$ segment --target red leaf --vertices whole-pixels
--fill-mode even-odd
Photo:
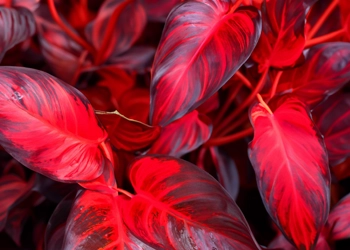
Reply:
[[[350,194],[348,194],[348,195],[338,202],[336,206],[334,207],[329,215],[327,226],[331,229],[330,235],[331,240],[341,240],[350,238],[350,226],[349,222],[350,212]]]
[[[18,67],[1,67],[0,72],[0,79],[2,79],[0,86],[0,143],[12,156],[24,165],[33,170],[56,180],[65,181],[83,181],[92,180],[101,175],[105,162],[105,157],[101,149],[108,134],[101,128],[92,108],[86,99],[79,91],[46,73],[36,70]],[[106,146],[108,151],[108,143]]]
[[[281,77],[277,92],[283,93],[292,93],[296,95],[308,104],[314,106],[330,95],[334,93],[350,80],[350,44],[342,42],[329,43],[321,44],[310,49],[305,62],[302,66],[291,70],[284,71]]]
[[[325,142],[328,153],[330,163],[334,166],[344,161],[348,157],[350,156],[350,126],[349,128],[350,120],[350,94],[344,94],[342,95],[336,95],[331,97],[323,103],[314,109],[313,116],[318,128],[324,137]]]
[[[68,219],[67,222],[65,238],[62,249],[79,249],[94,250],[98,249],[102,250],[123,249],[153,249],[145,244],[140,240],[131,235],[128,230],[124,225],[119,211],[119,207],[117,202],[117,198],[110,195],[89,191],[84,191],[79,194],[75,201]]]
[[[210,138],[212,130],[212,126],[211,121],[206,115],[200,114],[195,110],[170,124],[163,128],[159,138],[154,142],[151,148],[148,152],[148,154],[161,154],[179,157],[183,155],[196,149],[203,144]]]
[[[323,140],[317,131],[309,115],[306,105],[294,97],[285,96],[274,101],[271,107],[276,107],[272,115],[262,104],[255,104],[250,112],[251,121],[254,127],[254,139],[249,146],[249,156],[255,171],[259,190],[267,211],[283,233],[299,249],[311,249],[315,245],[319,233],[327,219],[330,203],[330,176],[327,155]]]
[[[48,7],[40,7],[35,16],[38,29],[38,36],[40,44],[40,48],[43,55],[50,67],[56,76],[65,81],[70,82],[79,66],[79,58],[83,51],[83,48],[68,36],[55,22],[52,18],[49,11]],[[71,25],[65,22],[68,27]]]
[[[140,158],[132,164],[130,172],[130,180],[137,194],[130,199],[124,199],[120,202],[124,221],[126,225],[135,236],[146,241],[157,249],[260,249],[253,238],[248,225],[243,215],[235,203],[217,181],[207,173],[196,166],[179,159],[168,157],[152,157]]]
[[[264,2],[262,9],[263,25],[262,33],[258,44],[252,55],[253,60],[254,60],[260,64],[259,71],[263,71],[270,66],[278,68],[283,68],[293,66],[301,55],[304,48],[305,40],[304,30],[305,16],[305,10],[303,4],[303,0],[270,0]]]
[[[94,47],[98,50],[104,49],[101,59],[103,62],[109,58],[115,57],[128,50],[140,36],[146,23],[146,14],[143,7],[138,0],[107,0],[102,5],[95,20],[90,23],[86,28],[85,32],[87,38]],[[107,41],[105,36],[109,36]]]
[[[151,94],[151,111],[150,115],[152,124],[164,126],[181,117],[196,108],[212,95],[229,80],[232,76],[248,58],[256,44],[260,34],[260,15],[254,7],[243,7],[232,13],[230,12],[234,4],[230,2],[219,0],[205,2],[191,1],[183,3],[170,14],[167,20],[159,46],[156,53],[152,71]]]
[[[14,175],[7,175],[0,178],[0,198],[1,202],[0,211],[0,232],[5,227],[8,214],[9,210],[19,201],[27,195],[33,186],[34,182],[34,177],[28,183],[24,181],[20,178]]]
[[[32,212],[30,207],[25,207],[27,208],[17,208],[10,212],[6,225],[6,229],[5,227],[6,232],[12,239],[16,244],[17,246],[21,246],[21,236],[24,228],[24,224],[31,214],[31,212]]]
[[[239,190],[239,176],[237,168],[235,163],[231,157],[227,155],[221,150],[220,151],[218,147],[210,147],[210,151],[216,170],[220,184],[225,188],[232,198],[232,199],[236,200]]]
[[[165,21],[166,18],[170,12],[175,6],[181,2],[185,1],[183,0],[169,0],[165,1],[153,0],[141,0],[141,1],[145,7],[146,12],[148,17],[148,19],[156,21]]]
[[[0,62],[6,52],[6,51],[10,49],[17,44],[24,41],[30,37],[35,33],[35,21],[33,16],[31,12],[24,8],[13,9],[9,8],[0,7],[0,28],[1,32],[0,39]]]
[[[135,120],[131,120],[121,116],[114,112],[99,112],[98,116],[102,123],[105,127],[109,135],[111,142],[117,149],[121,149],[127,151],[135,151],[145,149],[151,146],[154,141],[159,137],[160,131],[160,127],[152,127]]]
[[[34,11],[39,7],[40,1],[41,0],[11,0],[11,6],[16,7],[22,7],[28,9],[32,11]],[[6,5],[6,2],[8,2],[8,0],[0,0],[0,5]]]

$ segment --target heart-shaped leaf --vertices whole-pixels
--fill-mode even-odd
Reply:
[[[313,116],[318,128],[324,137],[325,142],[328,153],[330,164],[334,166],[344,161],[348,157],[350,156],[350,126],[349,128],[350,120],[350,94],[344,94],[340,95],[335,95],[331,97],[313,110]]]
[[[290,66],[293,66],[301,55],[305,44],[304,26],[305,20],[305,11],[303,3],[303,0],[271,0],[265,1],[262,7],[262,15],[263,19],[262,26],[262,31],[260,39],[252,55],[253,60],[254,60],[260,64],[259,69],[261,71],[270,66],[278,68],[282,68]]]
[[[79,249],[94,250],[98,249],[102,250],[123,249],[127,249],[144,250],[153,249],[129,233],[131,232],[124,226],[123,221],[120,215],[120,210],[118,205],[117,198],[111,195],[90,191],[83,191],[78,196],[75,201],[68,218],[65,232],[65,238],[62,249],[68,250],[73,249]]]
[[[14,9],[10,8],[0,7],[0,31],[1,29],[0,38],[0,62],[6,52],[6,51],[10,49],[17,44],[24,41],[30,37],[34,34],[36,29],[34,16],[28,9],[22,8]]]
[[[212,126],[211,121],[206,115],[200,114],[195,110],[170,124],[163,128],[161,132],[160,136],[153,144],[148,154],[161,154],[179,157],[183,155],[196,149],[203,144],[210,138],[212,130]]]
[[[242,7],[233,12],[234,5],[231,1],[216,0],[203,2],[197,1],[189,1],[182,4],[169,14],[167,19],[160,43],[156,53],[152,70],[151,93],[151,107],[150,116],[152,124],[164,126],[193,110],[216,92],[220,87],[224,85],[249,57],[257,42],[261,31],[261,21],[259,13],[254,7]]]
[[[328,223],[327,224],[331,231],[329,236],[333,240],[341,240],[350,238],[350,227],[349,223],[350,213],[350,194],[348,194],[348,195],[338,202],[336,206],[334,207],[329,215]]]
[[[99,123],[89,102],[79,91],[46,73],[36,70],[18,67],[0,67],[0,143],[12,156],[28,168],[45,175],[53,179],[63,181],[82,181],[93,180],[102,174],[106,159],[103,152],[107,153],[111,149],[105,142],[107,135]]]
[[[292,93],[296,95],[308,104],[314,106],[323,100],[328,96],[334,93],[350,80],[350,43],[340,42],[332,42],[315,46],[309,50],[305,63],[299,67],[294,69],[283,71],[277,91],[282,94],[287,93]]]
[[[330,177],[327,154],[323,140],[314,125],[309,115],[307,106],[297,98],[289,96],[284,96],[280,99],[275,99],[271,105],[273,113],[261,104],[254,105],[250,113],[251,122],[254,127],[254,138],[249,147],[249,156],[255,171],[258,187],[265,206],[268,212],[285,236],[299,249],[311,249],[316,243],[318,235],[327,219],[330,203]]]
[[[170,157],[149,156],[140,158],[132,164],[130,172],[130,180],[137,194],[130,199],[122,199],[120,203],[124,221],[129,230],[138,238],[144,240],[157,249],[181,249],[185,250],[192,249],[259,249],[251,233],[248,225],[242,213],[229,195],[214,178],[196,166],[182,160]]]

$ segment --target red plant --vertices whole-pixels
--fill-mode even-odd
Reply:
[[[229,249],[349,249],[350,243],[350,97],[348,84],[350,80],[350,0],[128,0],[1,0],[0,5],[0,138],[2,167],[0,171],[0,249]]]

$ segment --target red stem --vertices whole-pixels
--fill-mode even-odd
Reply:
[[[247,129],[239,132],[235,134],[233,134],[229,136],[217,138],[211,139],[206,143],[203,145],[207,147],[212,146],[218,146],[234,142],[235,141],[243,138],[252,134],[253,132],[253,128],[251,127]]]
[[[117,187],[117,191],[131,198],[133,198],[134,195],[125,190],[118,188]]]
[[[103,153],[112,164],[113,166],[114,164],[114,159],[110,146],[105,143],[107,142],[102,142],[100,145],[101,150],[102,148]]]
[[[71,38],[85,49],[88,50],[93,56],[95,53],[95,49],[78,35],[69,27],[65,24],[58,14],[57,9],[56,11],[54,0],[49,0],[47,1],[49,8],[50,12],[52,16],[55,21]]]
[[[116,24],[121,13],[132,0],[127,0],[122,3],[116,8],[111,16],[107,26],[105,35],[102,42],[101,46],[97,54],[97,56],[95,62],[96,65],[100,65],[105,59],[106,61],[105,55],[111,40],[114,31],[116,27]]]
[[[273,98],[276,92],[279,81],[282,75],[283,71],[279,71],[276,76],[273,83],[270,94],[270,99]]]
[[[335,31],[325,35],[312,39],[307,41],[305,45],[305,48],[309,48],[315,45],[322,43],[331,41],[336,38],[337,38],[342,35],[345,34],[345,30],[344,29],[340,29],[340,30]]]
[[[240,6],[243,1],[244,0],[237,0],[236,2],[232,7],[227,14],[231,14],[234,13],[235,10]]]
[[[329,16],[336,7],[338,4],[339,0],[334,0],[327,8],[310,31],[308,35],[308,39],[310,39],[315,36],[318,31]]]
[[[232,112],[230,116],[222,122],[220,127],[218,127],[217,131],[224,130],[218,135],[225,135],[226,130],[225,132],[224,128],[225,128],[236,119],[236,118],[244,109],[250,105],[252,101],[256,98],[256,96],[261,90],[265,82],[266,77],[269,70],[269,67],[267,67],[261,77],[258,83],[253,91],[243,103],[233,112]]]
[[[240,78],[240,79],[243,83],[244,85],[250,89],[253,89],[253,87],[251,83],[241,72],[237,71],[235,75]]]

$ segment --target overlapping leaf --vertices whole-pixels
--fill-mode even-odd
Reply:
[[[0,62],[6,52],[6,51],[10,49],[17,44],[24,41],[30,37],[34,34],[36,29],[34,17],[32,13],[28,10],[24,8],[13,9],[11,8],[0,7],[0,31],[1,29],[0,38]]]
[[[87,38],[102,55],[99,55],[101,62],[106,60],[109,58],[114,57],[128,50],[140,36],[146,23],[146,14],[143,7],[138,0],[107,0],[102,5],[95,20],[90,23],[86,28],[85,32]]]
[[[314,119],[317,126],[320,131],[324,137],[325,142],[328,153],[330,163],[334,166],[344,161],[350,154],[350,94],[343,94],[341,95],[336,95],[331,97],[323,103],[314,109],[313,114]]]
[[[79,91],[46,73],[36,70],[18,67],[1,67],[0,75],[0,143],[12,156],[24,165],[55,180],[68,181],[83,181],[95,179],[102,173],[105,162],[104,150],[108,154],[108,144],[103,144],[108,135],[101,127],[95,116],[94,111],[88,101]]]
[[[263,19],[262,26],[262,33],[258,44],[252,55],[253,60],[254,60],[260,64],[259,69],[261,71],[270,66],[278,68],[283,68],[293,66],[301,55],[304,48],[305,40],[304,32],[305,12],[303,0],[271,0],[265,1],[262,7],[262,15]]]
[[[179,157],[183,155],[196,149],[207,141],[210,137],[212,130],[212,126],[211,121],[206,115],[200,114],[195,110],[170,124],[163,128],[158,139],[154,142],[151,148],[148,152],[148,154],[161,154]]]
[[[311,249],[315,244],[319,233],[327,219],[330,203],[330,177],[327,154],[323,140],[312,122],[305,104],[296,98],[287,95],[274,101],[272,114],[261,104],[254,105],[250,113],[251,121],[254,127],[254,138],[249,147],[249,156],[255,171],[258,187],[265,206],[269,214],[284,234],[299,249]]]
[[[303,65],[295,69],[284,71],[281,77],[277,92],[284,93],[292,93],[296,95],[308,104],[313,106],[338,90],[346,83],[350,80],[350,43],[340,42],[334,42],[317,45],[311,48]]]
[[[74,203],[67,221],[65,237],[62,249],[79,249],[94,250],[98,249],[102,250],[123,249],[135,249],[144,250],[153,249],[143,242],[130,234],[129,230],[124,226],[117,200],[117,197],[92,191],[84,191],[79,194]]]
[[[165,1],[151,0],[141,0],[142,3],[145,7],[146,12],[148,17],[150,20],[161,21],[165,21],[166,18],[172,9],[178,4],[184,0],[169,0]]]
[[[333,240],[341,240],[350,238],[350,226],[349,222],[350,216],[350,194],[346,196],[340,201],[337,204],[332,210],[329,216],[328,222],[327,225],[330,229],[331,230],[330,234],[330,238]]]
[[[249,57],[256,44],[261,32],[261,22],[259,12],[253,7],[242,7],[232,13],[234,4],[228,1],[217,0],[204,2],[196,1],[189,1],[182,4],[168,16],[159,46],[156,53],[152,71],[151,94],[151,111],[150,116],[152,124],[164,126],[192,111],[217,91],[240,67]]]
[[[22,7],[28,9],[32,11],[35,11],[38,7],[40,3],[40,0],[11,0],[11,6],[14,7]],[[8,2],[10,1],[5,0],[0,0],[0,5],[5,5],[7,1]]]
[[[185,161],[176,158],[151,156],[138,159],[132,164],[130,172],[130,180],[137,194],[130,199],[123,199],[120,203],[124,221],[128,229],[137,237],[146,241],[157,249],[259,249],[242,214],[234,201],[230,198],[228,194],[216,180],[200,168]]]

